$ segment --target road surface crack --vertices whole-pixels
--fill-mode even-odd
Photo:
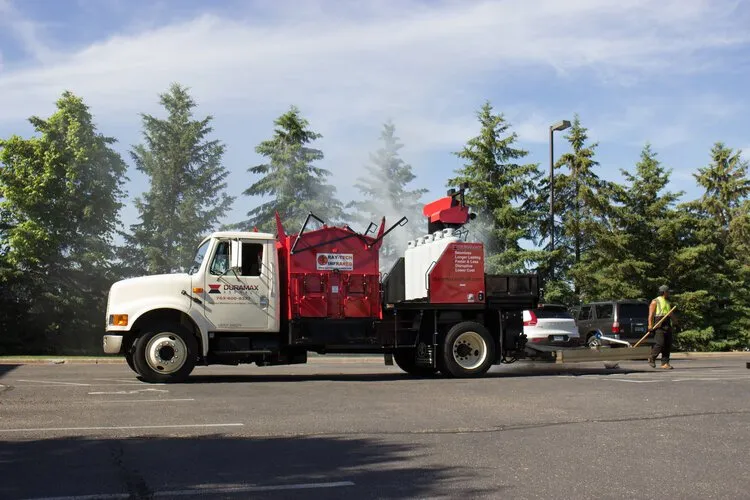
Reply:
[[[145,500],[154,498],[153,490],[151,491],[142,475],[136,470],[129,469],[125,464],[123,459],[124,455],[124,450],[122,441],[116,440],[112,442],[112,448],[111,452],[113,461],[119,472],[126,487],[131,499]]]

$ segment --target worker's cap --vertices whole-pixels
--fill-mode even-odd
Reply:
[[[671,292],[670,288],[666,285],[663,285],[658,288],[659,293]]]

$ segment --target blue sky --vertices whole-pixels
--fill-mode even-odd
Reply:
[[[258,201],[239,194],[254,180],[245,169],[260,162],[253,146],[271,135],[273,119],[295,103],[323,137],[319,145],[326,155],[323,165],[334,173],[332,180],[344,202],[357,196],[350,186],[363,169],[384,120],[392,118],[404,145],[403,154],[418,176],[414,186],[431,189],[426,200],[443,195],[446,181],[461,163],[451,154],[478,131],[474,112],[487,99],[508,118],[530,160],[548,166],[548,125],[577,113],[599,147],[600,174],[607,179],[620,180],[620,168],[632,169],[645,142],[650,141],[664,164],[673,170],[673,190],[685,190],[687,198],[700,195],[691,174],[707,163],[711,145],[719,140],[750,153],[750,2],[713,0],[621,0],[613,3],[598,0],[416,1],[290,1],[0,0],[0,137],[31,134],[29,115],[49,116],[61,91],[69,89],[87,100],[101,133],[118,138],[118,149],[130,164],[128,149],[140,140],[140,112],[159,114],[158,97],[174,80],[190,87],[199,105],[197,113],[214,115],[215,136],[225,142],[230,194],[239,196],[226,222],[238,221]],[[132,168],[127,188],[131,200],[147,187],[144,178]],[[123,212],[123,224],[135,223],[136,212],[129,206]],[[557,135],[556,154],[564,152],[567,144]]]

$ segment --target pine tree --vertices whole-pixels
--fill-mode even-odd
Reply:
[[[747,340],[745,329],[750,322],[750,312],[746,247],[740,236],[746,233],[748,198],[750,194],[750,181],[747,162],[742,161],[740,154],[720,143],[716,143],[711,152],[711,164],[699,170],[695,178],[705,192],[700,199],[683,205],[676,223],[676,231],[679,247],[671,263],[670,269],[676,289],[680,292],[676,297],[684,318],[684,332],[680,334],[680,340],[686,346],[695,348],[726,349],[738,346]]]
[[[562,220],[562,224],[556,227],[556,234],[559,228],[560,234],[555,239],[557,243],[554,257],[555,275],[559,279],[573,279],[575,296],[580,294],[582,281],[586,279],[585,265],[581,265],[582,256],[595,246],[596,235],[607,230],[606,223],[613,189],[596,174],[595,169],[599,164],[594,158],[597,143],[588,144],[588,130],[582,126],[579,116],[575,115],[570,131],[565,137],[571,145],[572,152],[563,154],[555,165],[555,170],[562,170],[564,166],[568,172],[556,174],[554,182],[555,193],[555,212]]]
[[[293,106],[274,121],[276,127],[272,138],[262,142],[254,149],[257,153],[266,158],[268,162],[250,168],[249,172],[262,175],[261,179],[252,184],[243,194],[250,196],[261,196],[270,195],[272,199],[247,212],[248,220],[233,226],[248,229],[254,227],[271,232],[275,230],[274,216],[277,211],[286,227],[295,229],[300,227],[310,211],[328,224],[339,223],[343,216],[342,203],[335,198],[336,189],[324,180],[332,174],[327,170],[312,164],[325,158],[323,152],[309,146],[313,142],[323,136],[310,130],[308,121],[302,117],[298,108]]]
[[[164,119],[142,113],[144,143],[134,147],[131,156],[138,170],[146,174],[150,181],[150,188],[135,202],[141,221],[131,227],[132,234],[126,236],[127,246],[123,254],[133,273],[168,273],[186,269],[190,264],[196,246],[200,239],[213,229],[231,206],[233,198],[226,194],[228,172],[221,162],[226,147],[217,140],[207,139],[213,130],[210,124],[213,118],[209,116],[200,120],[193,119],[193,114],[196,104],[185,87],[173,83],[168,92],[160,94],[160,102],[168,114]]]
[[[729,240],[728,245],[733,266],[737,273],[735,281],[741,285],[735,291],[735,303],[734,307],[736,315],[733,326],[738,334],[736,347],[743,347],[750,348],[750,199],[746,199],[742,205],[738,207],[736,212],[732,218],[729,228]]]
[[[624,187],[613,183],[608,185],[609,195],[614,203],[609,207],[608,216],[593,226],[593,244],[584,256],[580,266],[579,283],[589,299],[636,298],[650,297],[659,286],[667,281],[670,258],[675,249],[672,221],[675,216],[674,205],[682,194],[665,191],[669,183],[670,172],[660,165],[656,154],[647,143],[643,149],[634,173],[621,170],[627,183]]]
[[[112,147],[115,140],[98,133],[88,108],[80,97],[66,91],[56,103],[57,111],[47,119],[32,117],[30,121],[39,136],[27,139],[16,136],[0,141],[0,178],[2,239],[0,281],[4,290],[13,290],[12,300],[4,305],[15,311],[5,321],[23,321],[16,329],[4,330],[4,334],[21,332],[24,348],[36,350],[71,349],[78,352],[98,345],[107,292],[115,277],[109,264],[114,255],[112,238],[119,223],[118,214],[122,204],[126,165]]]
[[[395,126],[388,121],[383,127],[380,137],[383,146],[370,156],[370,164],[367,168],[369,175],[358,178],[355,188],[361,193],[361,200],[350,202],[347,207],[357,210],[352,217],[366,229],[372,221],[377,225],[384,215],[388,224],[396,223],[403,215],[409,219],[407,225],[390,233],[381,249],[381,268],[388,270],[404,251],[408,240],[418,237],[426,232],[420,199],[427,189],[408,190],[406,186],[415,179],[411,166],[401,158],[399,152],[403,147],[395,133]]]
[[[489,272],[516,272],[525,270],[532,263],[538,259],[538,255],[521,247],[522,241],[531,239],[536,216],[533,211],[531,200],[539,174],[538,164],[522,164],[518,162],[527,156],[527,151],[516,148],[517,133],[508,133],[510,126],[502,114],[494,114],[490,103],[486,102],[477,114],[480,125],[480,134],[469,140],[463,150],[454,154],[465,163],[456,171],[457,175],[448,182],[449,188],[468,183],[469,187],[466,197],[467,202],[477,214],[477,220],[471,224],[484,233],[485,250],[487,254],[486,266]]]

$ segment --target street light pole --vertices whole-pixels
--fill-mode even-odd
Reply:
[[[549,131],[550,161],[549,181],[550,191],[549,219],[550,229],[550,251],[553,252],[555,244],[554,227],[554,138],[553,133],[556,131],[563,131],[571,126],[570,120],[562,120],[550,126]],[[550,276],[552,277],[554,273],[554,267],[552,264],[552,259],[550,259]]]

